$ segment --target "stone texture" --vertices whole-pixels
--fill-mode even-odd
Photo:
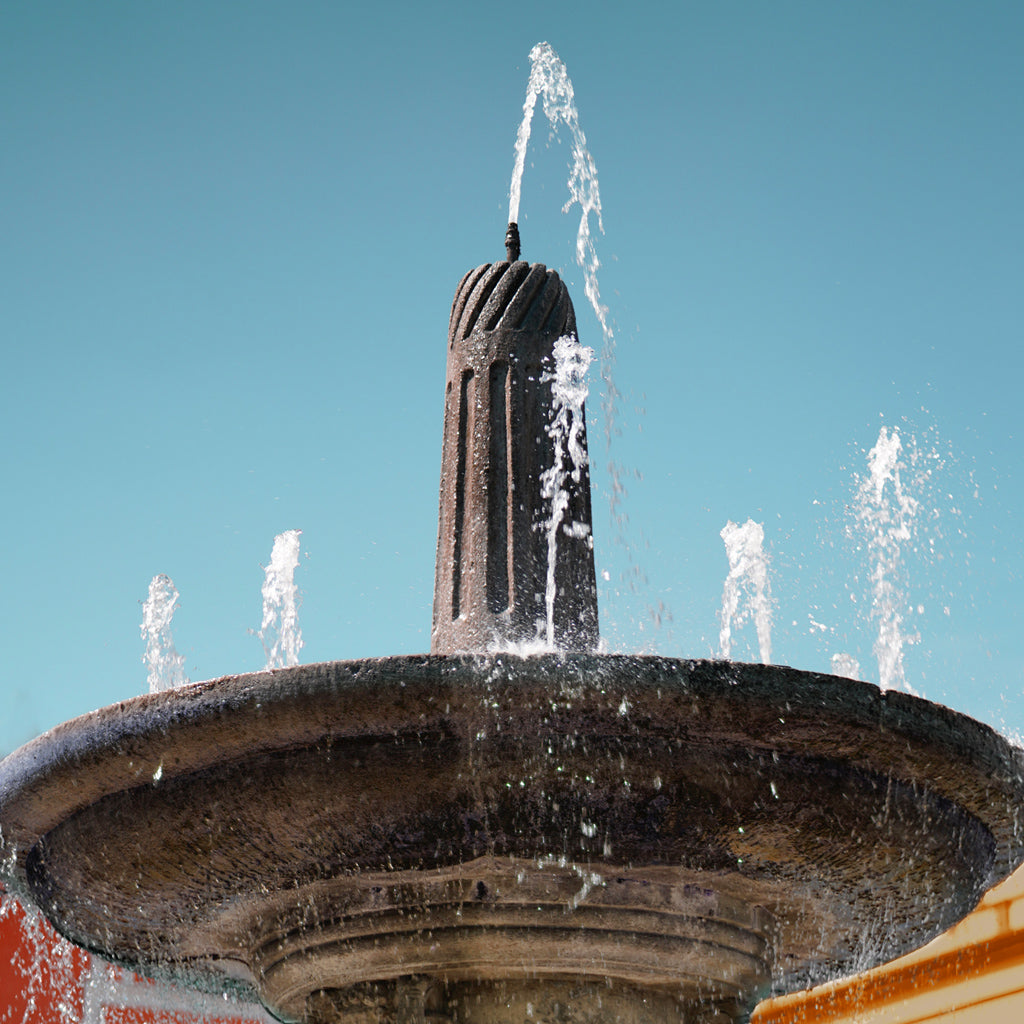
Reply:
[[[638,657],[573,655],[534,658],[418,657],[332,663],[231,678],[136,698],[62,725],[0,763],[2,852],[13,878],[69,938],[118,961],[211,987],[235,985],[255,992],[284,1019],[355,1024],[378,1003],[383,1019],[505,1024],[529,1001],[553,1020],[690,1020],[715,1012],[731,1019],[761,996],[831,972],[878,963],[922,943],[968,912],[989,884],[1022,860],[1018,818],[1024,794],[1019,754],[991,729],[937,705],[854,681],[772,667]]]
[[[449,327],[437,551],[431,648],[433,653],[486,650],[531,641],[544,632],[548,553],[543,521],[551,514],[541,495],[541,478],[554,461],[554,447],[546,432],[553,415],[550,378],[555,340],[577,330],[570,294],[557,274],[542,265],[517,261],[482,265],[465,275],[455,294]],[[563,522],[583,525],[575,534],[559,529],[555,569],[554,638],[558,649],[576,651],[593,650],[599,638],[593,547],[589,467],[568,481],[569,501]]]

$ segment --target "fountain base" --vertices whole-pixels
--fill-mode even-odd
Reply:
[[[885,961],[932,938],[970,910],[988,886],[1024,859],[1017,826],[1024,795],[1020,755],[991,729],[938,705],[857,682],[777,667],[643,657],[580,655],[530,657],[413,656],[315,665],[214,681],[136,698],[59,726],[0,763],[0,827],[9,876],[69,939],[114,961],[209,988],[234,987],[256,995],[280,1018],[322,1024],[382,1019],[496,1024],[533,1019],[653,1021],[738,1016],[762,995]]]
[[[724,1024],[735,1019],[736,1009],[732,1003],[690,1002],[673,994],[609,983],[543,981],[513,984],[507,982],[443,984],[431,979],[410,979],[387,984],[377,983],[338,992],[320,992],[309,999],[309,1021],[313,1024],[379,1024],[386,1021],[401,1024],[554,1024]]]
[[[402,1003],[418,999],[440,1019],[499,1024],[528,1004],[535,1008],[533,1020],[544,1020],[541,1005],[573,1006],[573,1015],[558,1020],[600,1021],[608,1005],[671,1006],[670,1020],[679,1021],[682,1006],[744,1005],[752,992],[764,990],[771,980],[770,939],[774,922],[766,911],[697,885],[682,883],[665,872],[619,869],[607,877],[573,864],[486,857],[448,870],[396,872],[324,884],[305,896],[318,906],[321,920],[315,930],[299,928],[264,943],[259,962],[262,996],[286,1018],[328,1022],[358,1020],[366,999],[397,1014]],[[634,1020],[617,1009],[614,1020]]]

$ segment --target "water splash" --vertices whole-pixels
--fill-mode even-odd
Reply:
[[[82,1024],[106,1024],[116,1016],[177,1024],[210,1024],[222,1020],[243,1021],[247,1024],[274,1024],[274,1020],[260,1005],[242,1000],[231,994],[209,994],[162,980],[143,977],[93,957],[83,981],[84,1005]]]
[[[553,443],[553,463],[541,476],[541,497],[549,503],[550,515],[541,525],[547,537],[547,553],[545,642],[549,650],[554,649],[554,606],[556,595],[556,566],[558,535],[561,530],[571,536],[580,537],[590,530],[586,523],[562,523],[569,503],[569,494],[565,486],[567,478],[579,484],[581,472],[587,467],[587,452],[583,441],[584,427],[584,404],[588,394],[587,376],[594,351],[580,344],[574,334],[558,338],[554,346],[554,369],[542,379],[552,382],[553,416],[546,430]]]
[[[758,639],[760,659],[763,664],[771,664],[771,632],[772,614],[767,554],[763,551],[764,533],[762,525],[748,519],[742,527],[730,520],[719,533],[724,542],[729,563],[729,571],[724,584],[720,634],[720,658],[729,659],[732,653],[732,630],[739,627],[749,619],[753,619]]]
[[[861,668],[857,659],[848,653],[842,652],[832,654],[831,661],[831,673],[836,676],[857,680],[861,678],[860,675]]]
[[[149,692],[153,693],[187,684],[189,680],[184,671],[185,658],[176,651],[173,640],[171,626],[173,616],[177,606],[179,593],[170,577],[160,573],[152,579],[149,585],[148,596],[143,605],[143,621],[140,627],[142,636],[146,641],[146,650],[142,660],[148,667]]]
[[[909,466],[917,463],[917,449],[912,436],[905,455],[899,430],[893,427],[892,434],[882,425],[875,445],[868,454],[868,474],[859,479],[855,503],[855,528],[865,537],[870,562],[871,616],[877,622],[878,634],[873,646],[879,669],[879,685],[881,689],[901,688],[914,692],[906,681],[903,660],[903,646],[917,638],[903,630],[903,608],[906,603],[903,556],[904,545],[913,540],[920,503],[904,484],[903,476]]]
[[[297,586],[294,581],[294,573],[299,563],[301,530],[289,530],[275,537],[270,563],[265,570],[265,580],[262,588],[263,614],[261,627],[257,634],[263,646],[267,659],[266,670],[297,665],[303,642],[298,620]]]

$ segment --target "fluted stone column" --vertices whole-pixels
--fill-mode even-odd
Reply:
[[[438,538],[431,649],[433,653],[482,650],[545,636],[548,545],[545,523],[551,518],[550,502],[542,498],[542,474],[553,465],[555,446],[547,430],[554,414],[550,375],[554,367],[553,346],[560,336],[577,334],[572,300],[558,274],[542,265],[513,260],[479,266],[464,277],[455,294],[449,328]],[[554,637],[557,648],[576,651],[592,649],[598,640],[598,625],[589,472],[585,466],[575,480],[566,473],[569,502],[558,531],[555,566]]]

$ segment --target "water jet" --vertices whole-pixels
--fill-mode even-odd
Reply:
[[[577,332],[572,301],[558,274],[541,265],[510,259],[471,270],[457,288],[449,326],[436,576],[431,654],[291,667],[142,695],[60,725],[0,762],[0,851],[10,886],[38,905],[64,936],[109,960],[200,987],[253,995],[282,1020],[324,1024],[445,1021],[473,1024],[742,1020],[759,997],[835,972],[881,963],[930,939],[969,911],[987,888],[1024,860],[1020,823],[1024,778],[1020,754],[990,728],[936,704],[864,683],[782,667],[596,653],[598,630],[588,473],[565,461],[559,518],[550,515],[540,480],[567,455],[550,438],[555,346]],[[556,649],[533,657],[513,652],[550,636]]]

